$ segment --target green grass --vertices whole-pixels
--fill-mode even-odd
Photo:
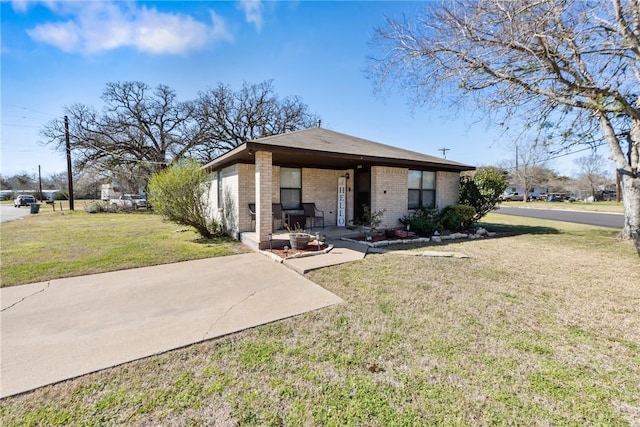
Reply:
[[[564,209],[586,211],[620,213],[624,213],[624,207],[622,202],[608,201],[600,201],[591,203],[583,202],[551,202],[537,201],[525,203],[521,201],[513,201],[509,202],[501,202],[501,206],[514,207],[534,208],[551,209]]]
[[[314,271],[308,277],[344,299],[344,303],[43,388],[0,402],[0,425],[121,425],[412,426],[416,425],[491,426],[495,425],[570,426],[634,426],[640,419],[640,263],[632,243],[615,241],[616,230],[491,214],[484,223],[490,228],[504,227],[508,233],[499,238],[450,242],[429,247],[468,254],[467,259],[406,256],[396,253],[368,255],[364,260]]]
[[[225,255],[246,251],[245,247],[227,238],[203,240],[191,229],[163,221],[158,215],[143,211],[127,213],[106,213],[88,214],[80,208],[74,211],[54,212],[48,208],[37,215],[30,215],[21,220],[0,224],[1,242],[0,256],[2,260],[1,281],[3,287],[48,280],[56,278],[95,273]]]

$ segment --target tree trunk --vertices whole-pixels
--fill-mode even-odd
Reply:
[[[623,239],[629,239],[634,237],[634,233],[640,233],[640,177],[634,177],[627,172],[622,171],[621,176],[622,191],[625,217],[624,222],[624,227],[620,236]],[[636,238],[640,238],[640,236],[636,236]]]
[[[623,153],[621,144],[608,118],[602,113],[596,113],[605,137],[609,143],[612,158],[616,164],[621,182],[624,211],[624,226],[620,234],[620,238],[625,239],[640,238],[636,233],[640,233],[640,176],[638,173],[638,166],[640,163],[640,120],[632,119],[631,127],[627,139],[628,148],[627,153]]]

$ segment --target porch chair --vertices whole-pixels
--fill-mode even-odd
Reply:
[[[253,231],[255,231],[256,211],[255,207],[255,203],[250,203],[248,204],[250,215],[250,219],[253,225],[251,229]]]
[[[280,221],[279,228],[283,228],[284,223],[283,214],[283,207],[281,203],[272,203],[272,220],[274,221],[273,230],[276,230],[275,225],[275,221]]]
[[[311,228],[314,228],[318,219],[322,220],[322,228],[324,228],[324,211],[320,210],[316,208],[315,203],[302,203],[305,215],[307,217],[311,219]]]

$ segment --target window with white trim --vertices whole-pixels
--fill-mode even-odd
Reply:
[[[433,171],[427,171],[409,170],[408,177],[408,209],[431,208],[435,208],[436,177],[436,173]]]
[[[286,168],[282,167],[280,170],[280,199],[283,209],[288,210],[301,209],[301,168]]]

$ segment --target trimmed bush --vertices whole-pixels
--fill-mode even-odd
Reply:
[[[443,229],[454,231],[462,231],[467,229],[474,221],[476,215],[476,211],[474,207],[467,205],[456,204],[445,207],[439,214],[439,222]]]
[[[429,208],[420,208],[409,215],[402,217],[399,221],[406,226],[409,224],[410,230],[421,236],[431,236],[435,231],[439,229],[438,218],[438,213],[437,209]]]

